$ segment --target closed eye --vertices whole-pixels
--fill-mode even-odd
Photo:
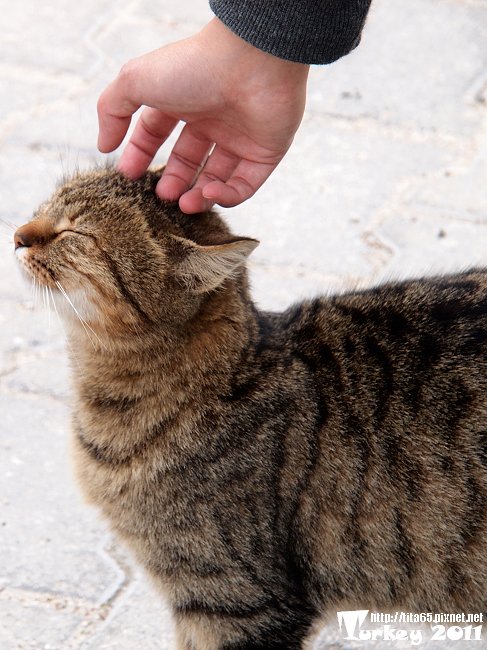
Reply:
[[[67,234],[78,235],[82,237],[89,237],[101,251],[101,248],[95,235],[91,233],[69,228],[64,228],[58,233],[57,233],[54,239],[60,238],[63,235]]]

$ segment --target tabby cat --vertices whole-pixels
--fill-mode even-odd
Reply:
[[[150,172],[135,182],[110,169],[76,174],[14,235],[18,260],[29,278],[51,289],[64,317],[73,357],[74,391],[73,424],[77,473],[88,499],[99,507],[154,580],[172,607],[180,650],[291,650],[301,648],[323,615],[341,609],[373,608],[412,611],[486,611],[487,603],[487,270],[478,269],[451,276],[392,283],[369,290],[303,302],[280,314],[257,311],[249,294],[244,262],[258,242],[233,236],[216,213],[186,216],[174,204],[161,202],[153,192],[160,173]]]

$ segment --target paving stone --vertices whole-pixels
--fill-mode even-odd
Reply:
[[[133,650],[141,646],[146,650],[159,650],[174,647],[174,633],[170,613],[157,592],[143,575],[137,573],[131,584],[111,612],[100,632],[80,646],[80,650]]]
[[[430,206],[435,206],[444,211],[454,211],[457,218],[477,222],[481,224],[487,222],[487,193],[478,189],[487,186],[487,154],[484,141],[484,148],[475,159],[452,170],[447,169],[441,177],[428,183],[419,183],[417,190],[411,197],[411,202],[417,202],[426,204]]]
[[[7,10],[3,11],[0,27],[0,59],[2,63],[52,71],[53,73],[79,71],[86,75],[99,59],[99,52],[92,42],[91,34],[96,32],[120,10],[120,4],[105,0],[86,0],[82,2],[67,2],[63,0],[50,0],[39,4],[31,2],[30,6],[25,3],[10,3]],[[28,84],[27,77],[23,82]]]
[[[21,146],[5,146],[0,149],[0,176],[2,180],[0,188],[0,218],[8,221],[18,227],[32,218],[33,213],[38,207],[40,203],[48,198],[65,172],[65,163],[59,150],[50,151],[41,149],[37,147],[26,147],[22,142]],[[0,221],[0,232],[8,233],[10,242],[10,231],[4,223]],[[77,155],[80,165],[88,165],[90,161],[81,155]]]
[[[189,24],[175,20],[161,11],[158,20],[152,20],[147,18],[144,13],[139,11],[129,14],[123,14],[117,21],[113,21],[108,28],[99,35],[96,40],[97,45],[104,54],[112,63],[115,67],[115,73],[128,60],[149,51],[157,49],[170,42],[191,36],[196,30],[195,24]]]
[[[137,16],[142,17],[154,24],[167,23],[178,25],[183,24],[192,30],[192,34],[197,29],[201,27],[214,16],[207,2],[198,0],[197,2],[167,2],[155,3],[150,0],[140,0],[133,10],[133,13]]]
[[[1,597],[0,602],[0,647],[4,650],[64,650],[68,640],[82,620],[83,616],[81,612],[73,612],[48,602],[32,603],[15,600],[9,601]]]
[[[40,105],[23,123],[8,129],[3,138],[4,146],[2,156],[8,166],[12,163],[6,154],[5,148],[15,151],[15,156],[22,155],[25,164],[31,158],[43,158],[47,167],[51,159],[54,163],[56,181],[65,174],[73,171],[78,167],[92,165],[103,160],[96,148],[97,136],[96,99],[103,86],[96,83],[96,89],[91,94],[79,96],[74,90],[72,96],[67,96],[64,89],[59,100]]]
[[[395,253],[383,273],[383,279],[394,278],[417,277],[423,274],[430,275],[434,273],[461,271],[474,266],[487,266],[487,220],[478,223],[459,219],[450,213],[425,207],[405,208],[400,213],[392,213],[377,229],[377,233],[394,248]]]
[[[30,363],[40,357],[47,363],[50,355],[58,357],[65,348],[65,341],[64,332],[55,314],[50,315],[40,306],[35,309],[33,301],[28,299],[28,293],[26,300],[13,300],[1,299],[0,316],[0,326],[2,334],[0,338],[0,374],[6,369],[12,370],[26,362]],[[58,373],[63,377],[62,362]],[[39,367],[34,364],[31,369]],[[5,377],[2,385],[5,387]],[[24,382],[31,381],[24,378]],[[53,381],[53,387],[57,384]],[[58,383],[57,393],[60,387]],[[53,388],[55,394],[57,389]],[[42,359],[39,364],[42,366]]]
[[[280,265],[260,259],[256,262],[250,260],[249,267],[249,275],[253,298],[259,308],[274,311],[281,311],[286,309],[296,302],[319,295],[325,295],[340,292],[357,284],[353,277],[345,278],[336,274],[327,275],[309,268],[305,264],[294,266],[284,263]]]
[[[0,569],[0,585],[49,592],[96,602],[111,589],[115,591],[120,577],[98,552],[103,530],[92,510],[84,506],[72,479],[68,448],[69,414],[64,404],[42,396],[14,395],[1,391],[0,396],[0,448],[0,487],[1,511],[0,546],[2,550],[2,565]]]
[[[14,128],[23,119],[35,121],[46,106],[62,99],[66,94],[66,89],[71,84],[75,85],[78,81],[74,76],[62,75],[54,78],[50,75],[42,72],[29,71],[31,79],[26,85],[24,76],[27,71],[5,66],[6,68],[0,76],[0,135],[6,127]]]
[[[36,355],[25,355],[19,367],[7,376],[4,382],[8,390],[17,393],[29,393],[54,397],[60,399],[67,399],[70,394],[70,368],[65,350],[55,351],[48,349]]]
[[[114,65],[107,68],[91,82],[87,85],[82,95],[75,94],[64,101],[54,103],[38,114],[28,127],[12,130],[3,138],[4,144],[8,151],[18,152],[22,150],[24,156],[39,158],[53,161],[53,187],[61,177],[71,174],[77,169],[84,169],[96,165],[104,165],[109,161],[116,162],[123,148],[108,156],[101,155],[96,148],[98,132],[98,124],[96,110],[97,99],[101,91],[118,72],[118,67]],[[168,139],[154,164],[162,164],[167,158],[180,130],[176,128],[175,132]],[[129,137],[138,118],[138,112],[133,119],[127,137]],[[9,165],[8,152],[2,155]],[[48,192],[44,189],[43,199],[48,196]]]
[[[19,270],[15,267],[13,238],[14,228],[8,226],[0,221],[0,299],[7,299],[14,300],[20,297],[20,292],[25,291]],[[3,305],[0,305],[0,320],[4,320]]]
[[[455,0],[408,0],[374,0],[360,46],[353,53],[328,67],[314,70],[311,76],[308,99],[308,108],[313,111],[328,113],[351,119],[370,117],[405,127],[455,135],[472,134],[477,127],[486,107],[475,99],[483,81],[487,76],[487,6],[484,2],[472,3]]]

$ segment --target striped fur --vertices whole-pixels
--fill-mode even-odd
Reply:
[[[417,611],[486,611],[487,601],[487,270],[474,270],[456,275],[389,284],[365,291],[300,303],[280,314],[259,312],[250,300],[243,260],[256,243],[233,237],[217,215],[183,216],[174,205],[158,202],[153,191],[159,175],[151,173],[134,183],[107,169],[77,176],[64,184],[21,233],[28,246],[20,258],[25,272],[55,290],[59,281],[69,295],[84,296],[77,304],[86,322],[84,328],[66,307],[65,315],[74,356],[73,446],[78,476],[87,498],[101,509],[119,536],[127,542],[172,606],[180,650],[258,650],[301,648],[319,618],[338,609],[372,608]],[[204,270],[197,256],[186,262],[195,245],[204,257]],[[212,245],[220,266],[206,256]],[[218,250],[225,250],[226,273]]]

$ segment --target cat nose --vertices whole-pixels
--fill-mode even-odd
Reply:
[[[15,250],[22,247],[30,247],[36,244],[44,243],[49,238],[45,228],[41,224],[35,223],[29,223],[18,228],[14,234],[14,238]]]
[[[15,250],[21,247],[30,247],[33,243],[32,238],[29,238],[28,234],[23,228],[19,228],[14,234],[14,238]]]

